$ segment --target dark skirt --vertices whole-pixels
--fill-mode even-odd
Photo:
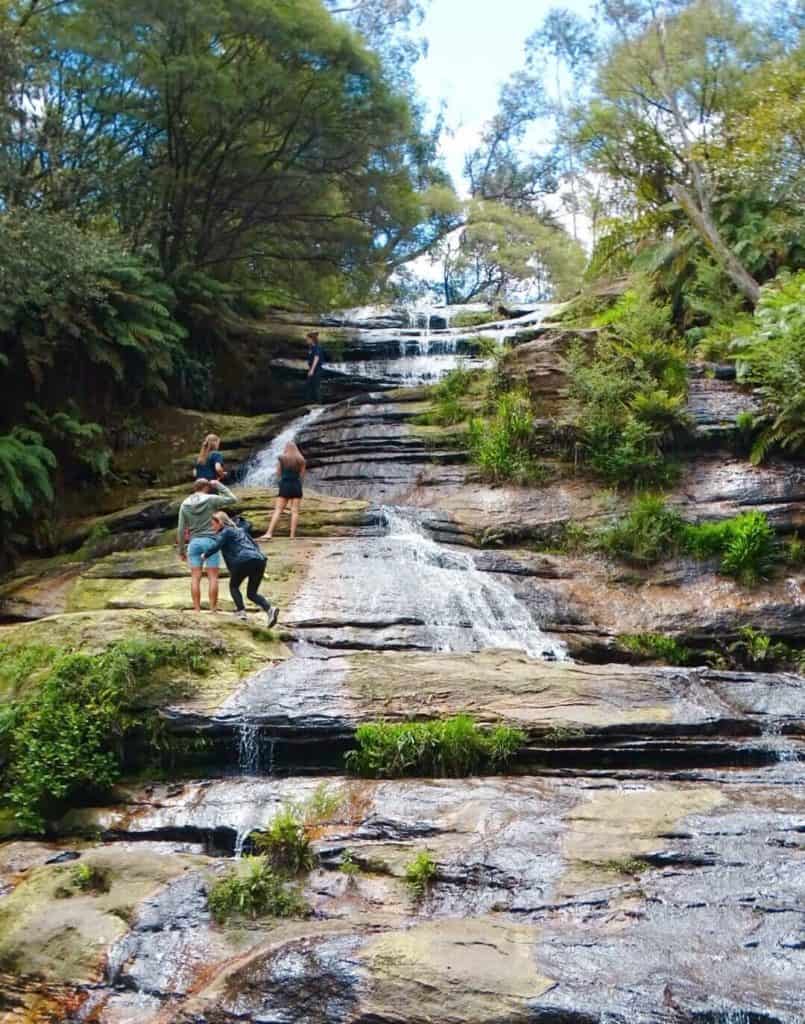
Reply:
[[[301,478],[297,475],[286,475],[284,473],[279,482],[279,497],[287,499],[301,499],[303,495]]]

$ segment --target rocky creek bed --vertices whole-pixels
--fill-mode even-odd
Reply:
[[[0,586],[0,640],[14,644],[63,643],[94,651],[129,636],[219,638],[208,674],[170,680],[149,698],[170,733],[204,739],[203,774],[191,763],[166,780],[125,782],[103,803],[69,810],[41,837],[21,835],[8,822],[0,853],[0,1010],[8,1023],[57,1021],[315,1024],[681,1024],[793,1024],[805,1020],[805,679],[793,673],[632,665],[617,639],[624,633],[663,632],[702,646],[734,637],[747,625],[797,645],[805,639],[805,575],[792,570],[752,590],[716,574],[712,565],[675,559],[650,572],[630,571],[599,556],[544,553],[538,548],[567,521],[607,522],[624,504],[572,475],[534,489],[484,486],[446,436],[415,424],[427,393],[411,387],[350,397],[293,427],[311,460],[301,539],[272,541],[265,590],[283,606],[281,627],[270,633],[227,616],[191,615],[186,574],[170,547],[178,503],[187,489],[167,477],[133,503],[72,524],[63,555],[26,563]],[[784,531],[805,522],[805,469],[789,462],[758,468],[722,449],[746,403],[729,381],[690,389],[701,439],[671,500],[692,522],[758,506]],[[343,758],[362,722],[438,719],[458,713],[522,729],[523,739],[506,775],[460,779],[362,780],[343,776]],[[338,800],[313,840],[318,865],[303,881],[310,915],[302,920],[212,919],[206,898],[214,883],[286,803],[308,798],[323,781]],[[534,333],[532,316],[510,362],[552,401],[560,394],[561,332]],[[273,502],[257,461],[240,489],[244,514],[261,527]],[[288,422],[265,417],[243,426],[239,457],[269,445]],[[59,895],[76,862],[104,870],[108,890]],[[405,866],[426,850],[437,872],[423,899],[411,896]],[[411,329],[381,322],[372,348],[361,350],[362,323],[347,357],[395,356],[388,331]],[[346,852],[356,870],[340,871]]]

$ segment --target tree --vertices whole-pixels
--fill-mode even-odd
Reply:
[[[414,0],[325,0],[325,4],[333,15],[343,18],[361,34],[375,53],[379,55],[396,85],[405,89],[409,96],[413,96],[412,67],[426,50],[426,41],[410,36],[410,30],[421,23],[424,17],[425,3]]]
[[[465,173],[469,180],[471,194],[474,198],[506,203],[517,208],[528,208],[543,196],[557,190],[557,162],[553,151],[543,156],[521,154],[521,147],[532,124],[546,112],[544,93],[538,79],[524,72],[518,72],[501,88],[497,113],[484,128],[479,145],[465,157]]]
[[[556,158],[563,188],[559,190],[563,206],[571,218],[573,238],[578,239],[578,219],[586,202],[591,212],[595,214],[595,189],[582,174],[570,127],[571,109],[578,101],[583,82],[597,56],[598,45],[593,26],[573,12],[563,8],[553,8],[547,14],[540,28],[526,40],[527,64],[533,75],[541,75],[545,98],[545,107],[553,116],[562,145],[557,147]],[[547,84],[546,64],[552,64],[553,82],[550,91]]]
[[[714,215],[714,206],[722,181],[709,153],[721,140],[725,125],[753,69],[769,53],[758,33],[743,19],[730,0],[697,0],[689,4],[622,3],[618,0],[607,0],[602,9],[614,35],[600,63],[590,105],[582,114],[578,138],[595,170],[631,183],[639,202],[660,206],[673,199],[733,283],[752,306],[757,302],[760,287],[734,248],[727,243]]]
[[[543,300],[563,297],[575,288],[584,264],[583,250],[557,224],[545,215],[513,209],[505,204],[484,200],[472,200],[468,205],[466,222],[463,228],[446,239],[438,252],[442,265],[444,298],[447,304],[464,303],[480,299],[488,301],[510,297],[514,291],[524,292],[532,299]]]
[[[794,50],[756,68],[735,100],[733,116],[726,125],[721,146],[713,148],[712,159],[719,168],[722,179],[729,176],[734,189],[757,192],[767,196],[778,206],[790,206],[802,209],[805,204],[805,58],[805,44],[801,43]]]
[[[72,210],[83,224],[112,219],[135,247],[154,246],[165,274],[177,280],[189,267],[228,280],[268,281],[302,298],[314,275],[339,279],[353,297],[432,242],[448,226],[428,204],[428,189],[447,185],[444,174],[435,167],[433,141],[420,131],[411,103],[388,80],[380,63],[348,25],[334,19],[318,0],[294,0],[294,4],[264,0],[138,0],[122,5],[112,0],[81,0],[40,15],[31,49],[41,60],[28,62],[20,81],[26,123],[14,133],[15,173],[0,185],[0,203]]]

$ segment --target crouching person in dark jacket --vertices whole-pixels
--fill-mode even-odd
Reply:
[[[212,515],[212,529],[215,535],[213,543],[208,546],[205,556],[221,552],[229,572],[229,588],[238,618],[245,621],[247,617],[240,589],[243,582],[247,579],[247,597],[265,612],[269,629],[276,623],[279,612],[258,592],[266,567],[266,557],[247,531],[236,525],[226,513],[218,512]]]

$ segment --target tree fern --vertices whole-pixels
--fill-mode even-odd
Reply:
[[[181,356],[186,331],[172,316],[175,295],[153,268],[127,250],[116,239],[94,236],[56,215],[13,212],[0,216],[0,337],[13,362],[30,375],[32,390],[53,392],[56,381],[63,382],[65,397],[83,398],[75,388],[88,388],[87,399],[117,390],[119,403],[136,404],[144,394],[164,392],[176,358]],[[84,371],[87,363],[95,369],[91,375]]]
[[[10,433],[0,437],[0,511],[12,523],[24,517],[35,515],[37,505],[50,503],[53,498],[51,475],[56,466],[56,459],[52,451],[44,445],[41,435],[33,431],[17,427]]]
[[[751,453],[752,461],[759,464],[775,446],[794,454],[805,451],[805,270],[792,276],[786,274],[763,288],[754,318],[754,330],[737,338],[733,345],[740,380],[754,385],[764,406],[760,421],[766,425],[757,438]]]

